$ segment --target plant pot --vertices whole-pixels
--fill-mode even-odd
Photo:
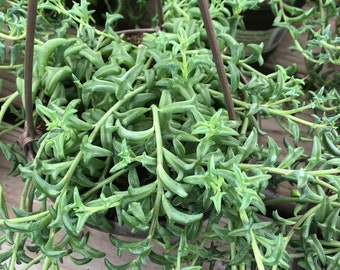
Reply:
[[[243,15],[244,29],[238,28],[236,31],[236,40],[245,44],[253,43],[257,44],[264,43],[263,53],[263,57],[266,58],[270,56],[280,43],[286,34],[287,30],[283,28],[273,26],[275,16],[268,1],[266,1],[259,4],[257,9],[250,9],[245,11],[240,15]],[[293,4],[297,7],[302,7],[305,2],[304,0],[298,0]]]
[[[98,1],[90,1],[90,9],[94,11],[92,15],[94,19],[97,26],[104,26],[106,19],[106,13],[111,14],[119,14],[124,17],[116,23],[115,30],[117,31],[129,29],[140,28],[149,28],[153,27],[153,21],[157,13],[156,6],[157,8],[157,0],[138,1],[134,0],[123,0],[121,1],[111,1],[109,4]],[[73,5],[74,1],[66,0],[66,6],[70,9]]]

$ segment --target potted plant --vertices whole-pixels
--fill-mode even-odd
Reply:
[[[262,45],[247,45],[252,54],[245,56],[244,45],[233,38],[232,24],[218,15],[225,11],[222,1],[211,2],[209,11],[215,27],[220,48],[228,48],[231,54],[222,56],[225,73],[229,80],[235,119],[229,113],[209,45],[209,40],[196,3],[165,1],[163,31],[145,33],[136,46],[114,31],[114,26],[121,16],[117,14],[107,14],[104,28],[92,26],[89,2],[82,0],[67,10],[61,1],[39,2],[33,64],[33,124],[40,129],[29,140],[35,140],[26,149],[33,159],[27,159],[12,145],[0,144],[2,151],[14,165],[12,172],[20,176],[25,183],[20,206],[14,209],[15,217],[10,219],[2,191],[0,209],[1,243],[10,243],[12,248],[0,255],[1,264],[7,269],[15,269],[15,263],[25,263],[27,268],[42,260],[44,269],[58,269],[66,256],[79,266],[105,254],[90,247],[87,243],[89,235],[81,235],[84,226],[95,226],[105,231],[118,254],[129,252],[136,257],[122,266],[104,258],[103,264],[109,269],[142,269],[147,257],[165,269],[200,269],[204,266],[213,268],[219,265],[227,269],[291,269],[293,262],[305,269],[337,269],[339,258],[339,142],[337,136],[339,125],[339,96],[335,89],[319,90],[307,97],[303,78],[294,77],[296,66],[280,67],[266,75],[251,67],[254,62],[262,63]],[[263,130],[259,120],[273,118],[286,133],[282,146]],[[5,15],[7,26],[26,15],[26,6],[20,0],[7,3]],[[287,182],[292,186],[290,195],[268,198],[278,183]],[[126,226],[131,233],[139,236],[135,241],[127,241],[114,234],[116,227]],[[14,95],[24,96],[22,67],[18,66],[16,74],[18,91]],[[5,32],[19,44],[22,40],[22,33]],[[309,121],[300,116],[306,111],[314,117]],[[24,114],[21,110],[12,108],[18,118]],[[6,110],[13,99],[12,95],[6,98]],[[292,205],[291,211],[281,212],[286,205]],[[28,251],[37,253],[35,257],[28,257]]]

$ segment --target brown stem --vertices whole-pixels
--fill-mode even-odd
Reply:
[[[236,120],[236,115],[233,104],[230,90],[225,72],[221,54],[219,47],[218,47],[216,35],[211,17],[209,11],[208,4],[206,0],[198,0],[199,7],[202,15],[204,24],[207,34],[210,47],[212,51],[213,57],[217,70],[220,81],[221,86],[229,116],[231,120]]]
[[[163,13],[162,0],[157,0],[157,7],[156,5],[157,10],[158,22],[157,24],[158,28],[161,28],[162,24],[163,26],[164,20]]]
[[[31,144],[31,142],[35,140],[35,132],[33,120],[33,113],[32,94],[33,60],[34,46],[35,32],[37,9],[37,0],[29,0],[28,5],[27,21],[26,40],[25,51],[24,74],[24,81],[25,113],[25,117],[26,119],[25,124],[25,128],[24,132],[20,138],[21,143],[23,146],[27,158],[32,159],[34,155],[33,154],[33,150]]]

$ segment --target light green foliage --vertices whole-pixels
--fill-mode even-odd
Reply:
[[[12,165],[10,173],[19,174],[26,183],[21,205],[14,210],[16,217],[9,219],[2,188],[0,195],[0,243],[10,243],[10,251],[0,253],[0,264],[5,269],[14,269],[16,262],[32,264],[43,259],[45,268],[57,269],[63,257],[69,256],[76,265],[86,264],[92,259],[106,256],[87,244],[89,235],[81,235],[82,228],[89,224],[111,231],[110,217],[114,216],[119,225],[127,225],[132,233],[144,232],[145,238],[129,242],[110,235],[110,240],[119,257],[124,251],[135,255],[135,260],[119,266],[105,259],[107,269],[140,269],[145,266],[147,257],[167,269],[200,269],[204,263],[213,269],[217,262],[229,269],[289,269],[294,258],[306,269],[337,268],[340,248],[339,231],[340,180],[339,143],[339,93],[327,87],[314,92],[308,99],[304,99],[304,79],[295,77],[296,66],[280,68],[269,74],[263,74],[250,65],[263,62],[261,45],[249,44],[251,55],[245,55],[244,46],[233,38],[237,27],[243,27],[241,12],[252,7],[259,1],[211,1],[210,10],[216,29],[219,46],[226,48],[223,60],[231,87],[237,120],[229,119],[206,35],[196,1],[164,1],[164,31],[145,34],[139,46],[132,45],[114,32],[115,23],[122,17],[116,14],[108,16],[104,29],[93,27],[87,1],[82,0],[67,11],[60,0],[39,1],[34,64],[35,119],[43,122],[44,134],[34,145],[36,152],[35,160],[27,162],[16,146],[0,142],[0,148]],[[24,114],[11,106],[13,98],[23,94],[22,65],[15,66],[17,52],[23,45],[26,10],[23,1],[12,1],[7,8],[1,7],[0,22],[9,28],[0,33],[0,42],[11,37],[17,44],[7,68],[16,70],[18,92],[2,100],[1,121],[6,111],[11,110],[22,120]],[[282,148],[260,128],[259,117],[276,119],[287,135]],[[270,199],[265,199],[264,190],[284,180],[296,186],[292,196]],[[287,9],[293,14],[291,19],[309,18],[314,10],[304,13],[280,1],[271,1],[279,19]],[[267,207],[291,203],[295,206],[289,217],[280,216],[279,212],[270,213]],[[313,109],[313,121],[302,120],[297,114]],[[302,142],[313,143],[312,153],[305,152]],[[4,45],[0,45],[0,61],[6,61]],[[160,254],[152,250],[156,242],[163,249]],[[28,250],[38,253],[34,258],[27,257]],[[328,32],[325,27],[317,37],[325,36]],[[40,202],[40,207],[32,208],[33,200]],[[288,20],[283,21],[277,24],[288,27]],[[338,46],[336,39],[326,45]],[[48,208],[47,202],[51,197],[54,203]],[[2,125],[0,130],[6,133],[9,129]],[[224,6],[230,4],[234,15]],[[307,127],[308,132],[303,132],[301,127]]]

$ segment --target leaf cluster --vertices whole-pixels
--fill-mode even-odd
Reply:
[[[92,259],[106,256],[87,244],[89,235],[82,235],[83,228],[89,224],[111,233],[114,226],[126,226],[131,233],[142,237],[134,241],[125,241],[110,234],[109,239],[120,257],[125,251],[135,256],[134,260],[118,266],[106,259],[105,264],[108,269],[140,269],[145,266],[147,257],[165,269],[199,269],[204,265],[214,266],[221,263],[226,269],[290,269],[293,258],[305,269],[334,269],[338,263],[339,243],[339,97],[335,91],[315,91],[311,101],[304,99],[304,80],[294,76],[297,67],[280,68],[269,74],[264,74],[253,68],[252,63],[262,62],[261,45],[256,44],[248,45],[252,54],[246,56],[243,44],[235,41],[233,28],[220,27],[220,18],[229,11],[218,1],[213,1],[212,10],[219,45],[227,49],[223,62],[230,84],[237,120],[229,120],[214,63],[207,45],[207,36],[197,12],[195,1],[168,1],[165,6],[165,31],[143,35],[143,41],[138,46],[131,44],[115,33],[114,26],[120,16],[108,16],[103,30],[91,25],[91,12],[87,0],[75,4],[67,11],[60,1],[51,0],[39,3],[39,17],[45,16],[47,11],[57,14],[58,19],[53,21],[55,27],[44,29],[43,25],[52,25],[50,20],[39,26],[34,59],[34,115],[36,123],[41,123],[44,133],[34,145],[36,155],[33,161],[26,161],[13,147],[1,143],[0,148],[13,163],[12,172],[19,173],[25,183],[20,207],[14,209],[15,218],[9,218],[3,193],[0,202],[1,244],[9,243],[11,248],[0,255],[0,261],[4,268],[14,269],[16,263],[26,263],[28,267],[42,260],[45,268],[57,269],[65,256],[69,256],[75,264],[86,264]],[[273,118],[287,134],[282,146],[261,129],[259,118]],[[282,198],[269,199],[265,196],[267,189],[281,182],[289,182],[294,188],[292,194]],[[253,0],[241,9],[243,1],[228,1],[234,3],[234,13],[253,7]],[[289,216],[284,217],[278,209],[285,204],[294,204]],[[23,95],[23,80],[18,66],[17,77],[18,96]],[[312,111],[313,119],[309,122],[298,115]],[[310,154],[304,147],[305,141],[313,146]],[[235,27],[232,17],[227,25]],[[39,207],[33,206],[33,201],[38,202]],[[30,252],[36,253],[34,257],[29,256]]]
[[[276,16],[275,25],[282,27],[287,29],[294,42],[292,50],[299,51],[306,61],[307,72],[310,78],[306,81],[317,89],[323,86],[330,91],[337,87],[339,83],[338,75],[331,69],[327,68],[330,65],[339,65],[340,61],[339,50],[339,24],[338,20],[340,9],[339,4],[335,1],[305,1],[308,3],[300,8],[292,5],[283,1],[271,1],[273,10]],[[306,35],[307,41],[304,40]]]

